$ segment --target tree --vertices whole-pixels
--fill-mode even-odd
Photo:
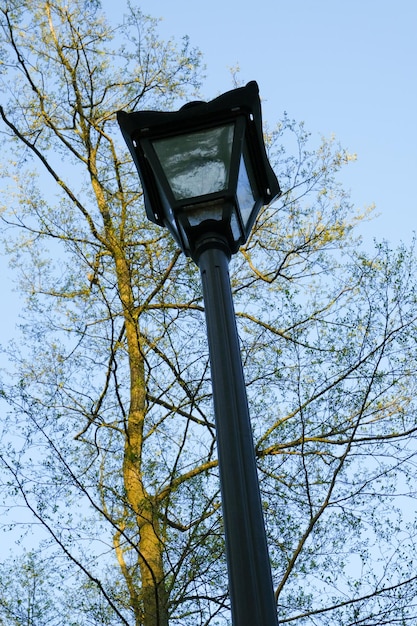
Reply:
[[[75,608],[72,622],[153,626],[230,623],[207,348],[199,275],[165,232],[146,221],[137,179],[115,122],[117,109],[167,108],[193,96],[199,82],[199,55],[185,39],[182,47],[159,41],[155,22],[131,8],[121,27],[110,25],[95,1],[7,0],[1,10],[2,134],[12,160],[2,174],[11,182],[2,215],[6,242],[27,303],[21,326],[22,343],[9,346],[9,376],[4,375],[0,394],[9,407],[1,439],[2,488],[11,526],[18,524],[13,507],[25,507],[37,531],[30,541],[54,560],[39,560],[38,570],[59,561],[66,593]],[[412,249],[393,250],[381,243],[370,256],[359,251],[352,229],[363,216],[354,214],[347,195],[337,183],[337,171],[352,158],[331,140],[312,150],[305,129],[286,118],[267,139],[285,193],[281,202],[261,212],[251,237],[231,266],[279,614],[281,623],[406,624],[415,621],[415,528],[413,486],[415,454],[415,260]],[[8,606],[7,592],[0,609],[4,624],[15,623],[1,607]]]
[[[30,554],[13,560],[12,568],[8,569],[3,563],[0,572],[0,581],[3,589],[8,588],[7,597],[1,598],[0,602],[2,618],[2,623],[21,624],[37,624],[60,623],[65,623],[55,620],[55,615],[51,615],[51,595],[48,591],[47,585],[50,581],[43,576],[44,572],[35,556]]]

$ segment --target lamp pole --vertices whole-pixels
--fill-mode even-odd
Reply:
[[[202,283],[210,358],[222,502],[232,616],[234,626],[273,626],[278,624],[260,495],[250,419],[228,267],[230,258],[225,249],[215,242],[201,253],[198,260]]]
[[[233,626],[278,626],[277,616],[261,501],[247,397],[228,268],[231,256],[246,242],[260,209],[281,195],[279,184],[268,160],[262,134],[261,110],[258,86],[253,80],[244,87],[230,91],[207,103],[191,103],[175,112],[143,111],[129,113],[118,111],[118,121],[141,179],[148,218],[155,223],[167,227],[185,254],[193,259],[200,269],[207,327],[215,414],[218,457]]]

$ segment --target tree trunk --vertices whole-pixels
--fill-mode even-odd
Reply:
[[[133,584],[137,590],[131,589],[131,596],[135,596],[134,609],[136,626],[168,626],[168,613],[163,562],[163,552],[164,544],[159,527],[158,509],[151,495],[147,493],[143,483],[142,459],[144,422],[146,414],[146,388],[144,362],[141,349],[137,315],[135,311],[128,267],[126,259],[118,259],[116,263],[119,280],[120,297],[123,303],[130,372],[130,405],[126,427],[126,434],[124,454],[123,475],[128,507],[135,517],[139,533],[138,560],[140,575],[140,590],[132,580],[127,581],[129,588]]]

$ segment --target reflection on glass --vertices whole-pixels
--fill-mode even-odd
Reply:
[[[229,124],[225,126],[164,139],[154,140],[153,145],[163,170],[176,200],[185,199],[221,191],[227,188],[229,180],[230,164],[233,140],[234,124]]]
[[[210,219],[211,220],[221,221],[223,216],[222,206],[219,207],[211,205],[210,207],[199,208],[190,210],[187,211],[187,217],[189,222],[191,226],[198,226],[203,222]]]
[[[231,216],[231,220],[230,224],[233,237],[235,242],[238,242],[242,234],[238,219],[234,211],[233,212]]]
[[[246,165],[247,161],[242,154],[241,158],[239,170],[237,190],[237,197],[241,215],[244,226],[246,228],[248,222],[255,204],[255,198],[253,192]]]

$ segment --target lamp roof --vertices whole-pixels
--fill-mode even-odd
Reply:
[[[256,157],[254,165],[262,182],[264,204],[270,204],[281,192],[278,182],[267,157],[263,138],[261,106],[259,96],[259,89],[256,81],[251,81],[245,86],[227,92],[208,102],[190,102],[177,111],[167,112],[148,110],[129,113],[122,111],[118,111],[117,118],[124,137],[129,147],[136,165],[140,169],[134,142],[135,138],[139,139],[146,136],[159,137],[166,137],[221,124],[243,115],[248,120],[247,131],[252,145],[256,146]]]

